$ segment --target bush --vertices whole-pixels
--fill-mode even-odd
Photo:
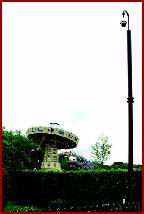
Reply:
[[[4,207],[8,206],[7,205],[8,200],[9,196],[10,186],[10,177],[7,170],[3,168],[2,171],[2,208],[4,211]]]
[[[129,183],[127,170],[119,170],[118,171],[114,170],[103,170],[99,171],[95,170],[64,171],[60,172],[46,171],[41,170],[33,171],[18,171],[12,174],[12,198],[19,201],[23,203],[32,203],[39,204],[44,206],[48,206],[48,203],[53,200],[53,201],[61,199],[63,201],[67,201],[67,203],[71,203],[76,206],[84,204],[97,203],[101,204],[105,203],[118,202],[122,203],[124,197],[128,202],[128,189]],[[137,171],[133,173],[132,183],[133,181],[133,200],[141,203],[141,171]]]

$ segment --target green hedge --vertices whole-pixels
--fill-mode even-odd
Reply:
[[[34,203],[47,206],[50,201],[60,199],[67,201],[69,203],[78,204],[100,203],[105,203],[118,202],[122,203],[123,198],[128,199],[128,186],[129,182],[128,177],[128,173],[126,170],[112,171],[105,170],[99,171],[89,170],[69,171],[57,172],[36,170],[38,171],[18,171],[12,174],[11,182],[11,193],[13,200],[19,201],[21,203]],[[141,171],[137,171],[133,173],[132,183],[133,181],[133,200],[141,203],[141,188],[142,182],[141,175]]]
[[[10,191],[10,176],[7,170],[3,168],[2,169],[2,209],[3,211],[5,206],[6,208],[7,204],[7,203],[10,197],[10,193],[9,195]]]

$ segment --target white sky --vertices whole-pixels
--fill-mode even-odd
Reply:
[[[90,151],[90,145],[94,145],[100,135],[103,133],[107,136],[112,144],[112,151],[110,160],[106,162],[111,164],[116,161],[128,162],[128,135],[127,72],[127,49],[126,32],[127,28],[123,28],[119,25],[122,18],[122,11],[127,10],[130,15],[130,28],[132,32],[133,79],[134,112],[134,163],[141,163],[142,153],[142,3],[125,3],[127,2],[105,3],[96,2],[66,3],[48,2],[30,3],[2,2],[2,43],[3,47],[2,51],[3,55],[2,62],[2,79],[3,83],[2,90],[2,109],[3,124],[8,129],[13,130],[17,129],[25,132],[30,126],[48,126],[50,122],[58,122],[66,130],[70,131],[79,136],[80,140],[76,152],[81,155],[87,158],[91,158]]]

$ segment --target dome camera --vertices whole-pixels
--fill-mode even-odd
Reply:
[[[125,21],[121,21],[120,23],[122,27],[126,27],[127,22]]]

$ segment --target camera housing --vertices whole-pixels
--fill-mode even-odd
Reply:
[[[121,21],[120,23],[122,27],[126,27],[127,22],[125,21]]]

